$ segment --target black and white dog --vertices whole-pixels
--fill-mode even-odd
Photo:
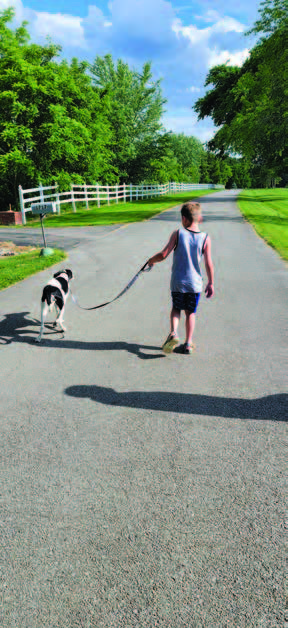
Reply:
[[[57,313],[57,317],[53,325],[55,328],[58,324],[60,328],[63,332],[67,331],[63,324],[65,306],[69,292],[69,283],[73,278],[73,272],[69,269],[64,269],[54,274],[53,278],[46,285],[43,290],[41,302],[41,323],[40,334],[35,340],[35,342],[41,342],[44,329],[45,318],[46,318],[48,311],[55,307]]]

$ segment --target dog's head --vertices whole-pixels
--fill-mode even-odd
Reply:
[[[66,268],[67,269],[63,269],[54,274],[53,277],[56,278],[61,275],[64,274],[68,275],[67,276],[68,281],[72,280],[74,278],[71,270]]]

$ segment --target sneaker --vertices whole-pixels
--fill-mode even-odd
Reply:
[[[179,341],[179,339],[177,335],[176,334],[172,334],[170,333],[167,338],[162,347],[162,350],[166,353],[171,353],[176,346],[178,345]]]
[[[185,344],[180,345],[177,352],[181,353],[182,354],[190,355],[195,349],[195,345],[190,345],[187,343],[183,343]]]

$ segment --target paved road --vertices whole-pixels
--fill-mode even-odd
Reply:
[[[86,228],[88,227],[74,228],[47,228],[44,220],[44,227],[47,246],[61,249],[70,250],[84,244],[90,244],[94,242],[96,238],[101,238],[112,232],[121,228],[121,225],[114,225],[100,226],[96,228]],[[43,238],[41,228],[18,228],[0,227],[0,242],[12,241],[19,246],[25,246],[29,245],[39,247],[43,247]]]
[[[159,349],[168,330],[170,259],[142,276],[122,300],[98,312],[83,312],[68,302],[66,321],[68,329],[65,339],[46,328],[45,342],[39,347],[33,341],[38,331],[39,302],[41,286],[51,274],[51,269],[0,293],[2,390],[1,442],[4,455],[4,484],[2,512],[4,543],[4,605],[0,624],[4,628],[279,628],[284,626],[283,602],[284,450],[285,418],[287,414],[287,371],[284,366],[284,331],[287,318],[287,269],[276,253],[262,242],[237,211],[234,192],[219,192],[202,199],[206,230],[211,234],[216,275],[216,295],[212,301],[202,300],[195,334],[196,354],[164,356]],[[74,290],[85,307],[112,298],[151,254],[160,249],[178,223],[178,210],[172,210],[141,224],[134,224],[109,233],[90,228],[82,242],[80,229],[67,236],[78,244],[69,251],[69,264],[75,273]]]

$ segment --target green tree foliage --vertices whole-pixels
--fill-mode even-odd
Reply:
[[[250,33],[263,33],[262,37],[252,50],[249,57],[241,68],[231,67],[224,65],[213,67],[207,76],[205,86],[213,85],[206,95],[197,101],[195,108],[200,119],[211,116],[216,126],[221,127],[209,144],[209,148],[221,156],[235,153],[240,154],[251,162],[251,170],[258,185],[265,186],[279,181],[287,171],[288,163],[288,145],[287,141],[288,117],[288,0],[267,0],[260,5],[260,18]]]
[[[136,183],[146,182],[187,181],[199,182],[204,150],[197,138],[166,132],[161,123],[165,101],[162,96],[160,82],[152,80],[151,63],[145,63],[140,74],[120,60],[115,64],[111,56],[97,57],[93,65],[74,59],[69,63],[59,59],[61,48],[50,42],[43,46],[30,42],[26,22],[13,31],[10,24],[14,16],[14,10],[10,8],[0,12],[0,183],[1,209],[5,209],[10,202],[15,208],[18,204],[18,189],[19,183],[25,189],[38,186],[40,180],[45,186],[57,182],[60,190],[67,189],[71,182],[111,184],[120,181]],[[220,177],[216,164],[210,164],[209,182],[219,178],[226,179],[223,171]]]
[[[266,34],[270,35],[274,32],[284,30],[287,28],[288,8],[287,0],[265,0],[260,3],[260,19],[256,21],[254,27],[247,32],[247,34],[258,33]]]
[[[168,143],[163,139],[163,129],[161,121],[165,101],[162,96],[160,85],[160,81],[152,82],[151,63],[145,63],[141,73],[129,68],[120,58],[115,65],[112,57],[109,53],[103,58],[97,56],[94,63],[90,68],[96,91],[101,95],[106,95],[109,103],[107,111],[108,120],[113,132],[112,140],[110,145],[114,158],[114,166],[118,173],[120,181],[128,181],[135,183],[147,178],[154,178],[159,168],[159,160],[167,158]]]
[[[198,183],[200,179],[200,169],[201,161],[204,151],[202,143],[196,138],[192,136],[186,136],[183,133],[179,134],[170,134],[170,146],[174,156],[178,163],[178,167],[173,179],[177,181],[190,182]]]
[[[226,157],[221,158],[212,152],[208,151],[204,151],[201,158],[200,173],[200,183],[208,183],[221,184],[225,186],[232,177],[233,173],[230,162]]]
[[[2,205],[18,205],[18,184],[28,188],[40,181],[47,184],[57,180],[64,185],[69,181],[95,180],[107,175],[111,168],[111,154],[107,146],[111,135],[108,122],[104,114],[102,101],[91,85],[90,79],[85,73],[87,65],[73,60],[70,65],[64,61],[60,63],[55,61],[61,48],[50,43],[44,46],[29,43],[29,37],[25,23],[13,32],[8,26],[14,15],[13,9],[7,9],[0,14],[0,189]]]

